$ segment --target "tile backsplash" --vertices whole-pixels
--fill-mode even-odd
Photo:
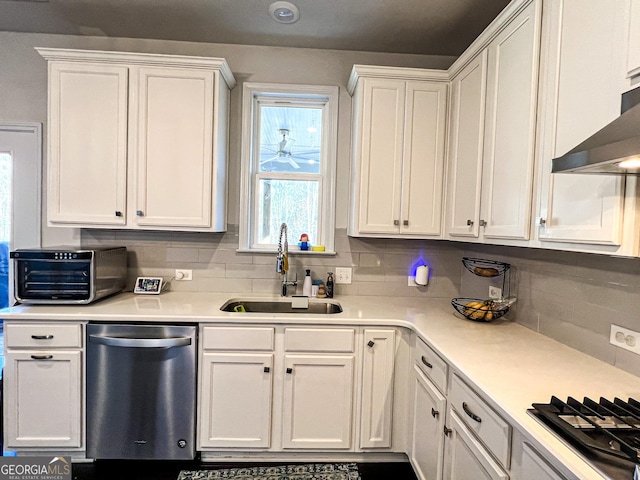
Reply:
[[[325,280],[329,271],[335,271],[335,267],[353,267],[353,282],[349,285],[335,284],[335,295],[389,295],[399,297],[421,296],[448,299],[458,296],[486,296],[490,282],[483,283],[464,269],[461,262],[463,256],[500,260],[512,264],[511,293],[518,298],[506,318],[634,374],[640,375],[640,356],[608,344],[611,322],[640,332],[640,259],[547,250],[429,240],[349,238],[343,228],[336,231],[336,256],[292,255],[290,259],[291,272],[298,274],[300,292],[305,269],[311,269],[313,278]],[[275,294],[280,292],[280,277],[275,271],[275,255],[243,253],[237,252],[238,244],[237,226],[230,226],[229,231],[223,234],[102,230],[82,230],[82,244],[114,244],[127,246],[129,253],[129,281],[131,286],[138,275],[172,277],[176,268],[193,269],[193,282],[172,282],[172,290],[188,291]],[[423,261],[432,268],[427,287],[408,287],[407,278],[413,266]]]

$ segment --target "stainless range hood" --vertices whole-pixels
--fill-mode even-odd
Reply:
[[[622,97],[622,115],[616,119],[563,156],[552,159],[552,173],[608,174],[627,174],[640,175],[640,87],[625,93]],[[620,165],[622,161],[638,159],[638,165],[631,168],[624,168]]]

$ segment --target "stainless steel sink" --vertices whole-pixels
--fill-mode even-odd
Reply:
[[[242,300],[228,300],[220,309],[225,312],[248,313],[262,313],[285,314],[337,314],[343,311],[339,303],[326,301],[310,301],[307,308],[292,308],[292,301],[278,301]]]

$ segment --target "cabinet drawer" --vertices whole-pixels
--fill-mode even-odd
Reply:
[[[430,347],[416,336],[415,361],[428,378],[430,378],[442,392],[446,394],[447,390],[447,378],[448,366],[445,361],[440,358],[431,347]]]
[[[478,395],[473,391],[457,376],[453,375],[451,390],[449,395],[450,405],[459,413],[460,417],[467,427],[474,432],[495,457],[505,468],[509,468],[511,436],[511,426],[504,420]]]
[[[235,350],[272,351],[274,348],[274,328],[270,327],[229,327],[207,326],[203,327],[202,344],[204,350]]]
[[[326,328],[285,328],[285,351],[290,352],[302,351],[307,352],[353,352],[355,348],[355,329]]]
[[[75,347],[79,348],[83,346],[82,337],[82,324],[31,323],[27,324],[21,324],[7,323],[4,328],[6,348],[52,348],[65,347],[63,348]]]

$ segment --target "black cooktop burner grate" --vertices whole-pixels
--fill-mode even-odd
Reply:
[[[548,404],[535,403],[527,412],[560,437],[590,464],[607,478],[614,480],[629,480],[635,478],[634,473],[640,461],[640,403],[630,397],[626,402],[616,397],[613,402],[601,397],[598,403],[586,397],[581,402],[570,396],[565,403],[554,396]]]

